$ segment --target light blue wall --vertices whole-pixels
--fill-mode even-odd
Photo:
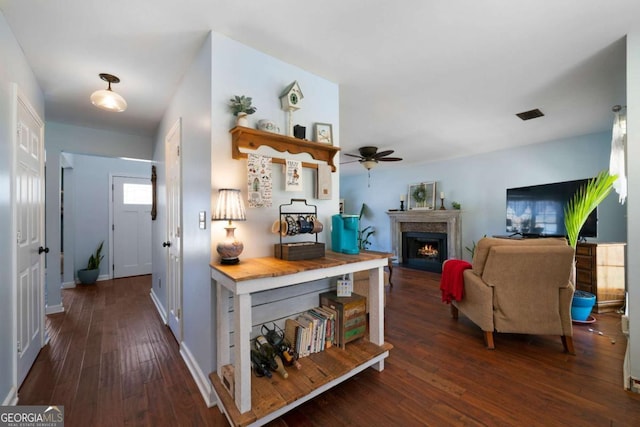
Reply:
[[[338,85],[223,36],[213,33],[213,66],[212,73],[213,89],[212,110],[212,180],[213,202],[217,201],[217,191],[221,188],[241,188],[246,200],[247,180],[246,161],[231,159],[231,137],[228,131],[235,125],[234,118],[228,108],[228,99],[235,95],[251,95],[258,112],[248,117],[252,128],[261,119],[271,119],[285,134],[287,127],[287,113],[281,109],[279,96],[284,88],[296,79],[305,98],[300,102],[301,108],[294,113],[293,123],[307,127],[307,139],[312,139],[313,123],[318,122],[333,124],[334,145],[340,146],[339,123],[339,90]],[[272,172],[273,182],[273,206],[269,208],[252,208],[247,210],[247,222],[237,224],[236,236],[245,243],[243,258],[273,255],[273,244],[279,242],[278,236],[270,233],[271,225],[278,218],[278,205],[290,202],[290,198],[305,198],[318,206],[319,216],[325,225],[330,223],[330,216],[338,212],[339,172],[332,173],[333,198],[329,200],[315,200],[315,170],[306,168],[302,170],[303,192],[284,192],[283,167],[274,163]],[[225,234],[223,222],[212,223],[214,244],[224,238]],[[281,158],[312,159],[307,154],[292,155],[271,150],[264,150],[268,155]],[[329,227],[325,227],[324,232],[320,234],[319,240],[328,243],[330,238]]]
[[[45,146],[47,151],[46,174],[46,212],[45,216],[46,228],[46,243],[50,250],[48,255],[46,287],[47,293],[47,299],[46,303],[49,310],[61,308],[61,284],[60,258],[60,238],[61,234],[60,219],[60,207],[61,172],[60,156],[62,152],[81,154],[87,154],[108,157],[120,157],[150,160],[152,155],[152,139],[148,137],[70,125],[47,121],[45,131]],[[65,254],[74,260],[76,254]]]
[[[217,190],[224,187],[241,188],[246,199],[246,161],[231,159],[231,129],[234,125],[234,118],[228,110],[227,104],[230,97],[243,94],[253,97],[258,113],[251,117],[252,126],[259,118],[269,118],[277,122],[281,129],[285,129],[285,113],[280,109],[278,95],[291,81],[298,80],[305,96],[313,100],[296,113],[295,123],[306,125],[310,136],[314,121],[334,124],[334,135],[337,146],[339,140],[338,123],[338,87],[334,84],[213,32],[206,41],[183,79],[164,117],[156,138],[153,158],[158,167],[158,218],[154,225],[153,260],[153,291],[163,310],[166,306],[166,252],[160,245],[166,238],[166,190],[164,138],[177,119],[182,118],[182,170],[183,270],[183,350],[190,355],[204,377],[215,369],[215,293],[211,284],[209,263],[217,262],[216,243],[224,237],[223,223],[207,221],[207,230],[198,229],[198,212],[205,211],[208,219],[217,198]],[[236,235],[245,242],[245,250],[241,257],[271,256],[277,238],[270,232],[271,224],[277,217],[278,204],[287,201],[292,197],[313,197],[315,185],[314,175],[311,170],[302,171],[306,184],[303,192],[284,194],[281,167],[277,164],[274,168],[274,200],[272,208],[248,209],[246,222],[239,223]],[[337,210],[338,178],[333,174],[335,197],[331,200],[319,202],[326,215]]]
[[[437,196],[441,191],[445,192],[445,206],[451,209],[451,200],[462,204],[462,246],[469,246],[484,235],[505,234],[506,188],[563,181],[592,177],[603,169],[608,169],[610,146],[610,133],[600,133],[468,157],[463,157],[435,163],[411,164],[382,164],[371,171],[371,186],[367,188],[367,178],[365,169],[360,175],[341,177],[341,197],[344,198],[347,212],[357,213],[363,201],[370,209],[362,224],[373,225],[376,230],[372,240],[372,249],[395,252],[396,248],[391,248],[390,227],[386,210],[399,208],[400,194],[406,194],[410,183],[437,181]],[[616,196],[611,196],[599,207],[598,241],[626,241],[626,207],[616,204]],[[465,258],[469,258],[468,251],[463,251]]]
[[[2,59],[0,61],[0,223],[4,225],[0,226],[0,344],[0,404],[8,401],[16,392],[13,377],[14,342],[13,331],[15,326],[14,321],[15,312],[12,288],[15,280],[15,239],[12,215],[11,197],[12,179],[11,173],[14,154],[12,130],[13,126],[12,111],[13,100],[11,88],[11,83],[16,83],[21,91],[40,117],[44,121],[44,101],[43,94],[29,65],[20,47],[12,33],[1,11],[0,14],[0,51]]]
[[[111,179],[113,175],[122,176],[147,177],[150,181],[151,171],[150,162],[146,162],[86,155],[69,155],[73,164],[73,168],[65,168],[64,173],[65,178],[64,229],[65,236],[64,245],[65,256],[64,261],[65,267],[63,282],[66,284],[74,281],[78,269],[86,268],[89,256],[94,252],[100,242],[104,241],[103,252],[104,258],[100,270],[100,276],[110,276],[112,261],[111,257],[110,238],[109,205]]]
[[[208,36],[181,82],[163,118],[155,141],[154,160],[158,167],[158,216],[153,225],[153,292],[165,310],[167,301],[166,270],[167,249],[162,247],[162,242],[167,240],[165,147],[165,138],[176,122],[181,119],[182,133],[182,234],[183,263],[182,268],[183,292],[183,313],[182,317],[183,337],[181,344],[195,359],[205,377],[212,371],[212,296],[209,267],[211,249],[209,223],[206,230],[198,229],[198,212],[203,211],[210,217],[211,136],[210,132],[211,88],[211,42]]]

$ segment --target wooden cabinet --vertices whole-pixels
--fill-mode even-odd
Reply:
[[[596,305],[593,310],[598,313],[613,311],[624,305],[625,293],[624,243],[578,243],[576,250],[576,288],[596,295]]]
[[[357,255],[347,255],[328,251],[323,258],[300,261],[288,261],[270,257],[246,259],[235,265],[211,265],[211,276],[216,288],[216,308],[217,334],[216,338],[217,370],[209,375],[217,397],[219,407],[233,426],[254,424],[261,425],[274,419],[288,411],[369,367],[382,371],[392,345],[384,342],[383,267],[387,265],[390,254],[363,252]],[[253,323],[252,296],[257,298],[266,291],[293,286],[304,286],[309,282],[353,273],[362,270],[368,271],[370,308],[368,339],[361,339],[348,344],[344,350],[334,346],[327,350],[300,359],[302,370],[289,370],[289,378],[285,381],[256,378],[251,375],[250,352],[250,342]],[[222,369],[227,364],[234,364],[234,396],[230,396],[222,381]],[[274,315],[287,316],[284,305],[280,303],[274,309]],[[233,300],[233,319],[227,317],[230,299]]]

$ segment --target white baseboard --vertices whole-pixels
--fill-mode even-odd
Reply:
[[[61,287],[64,289],[68,289],[75,288],[77,285],[75,281],[73,282],[63,282]]]
[[[16,388],[12,386],[8,394],[5,398],[2,403],[2,406],[13,406],[17,405],[18,401],[18,397]]]
[[[47,305],[45,309],[45,315],[49,315],[54,314],[61,313],[65,312],[63,304],[57,304],[59,305],[49,306]]]
[[[204,374],[190,351],[183,342],[180,345],[180,353],[199,389],[207,406],[210,407],[216,406],[217,402],[212,385],[207,375]]]
[[[150,296],[162,320],[165,325],[167,324],[167,315],[165,310],[160,301],[156,295],[153,288],[152,288],[150,292]]]

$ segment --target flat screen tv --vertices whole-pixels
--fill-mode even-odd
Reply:
[[[506,226],[506,231],[511,234],[520,234],[526,237],[545,237],[566,236],[566,230],[564,224],[564,208],[579,188],[587,183],[588,179],[579,180],[507,189]],[[590,237],[597,238],[597,208],[590,215],[579,234],[581,238]]]

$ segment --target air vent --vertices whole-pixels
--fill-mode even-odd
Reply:
[[[544,112],[543,114],[539,109],[535,109],[531,110],[515,114],[518,116],[518,117],[524,121],[544,116]]]

